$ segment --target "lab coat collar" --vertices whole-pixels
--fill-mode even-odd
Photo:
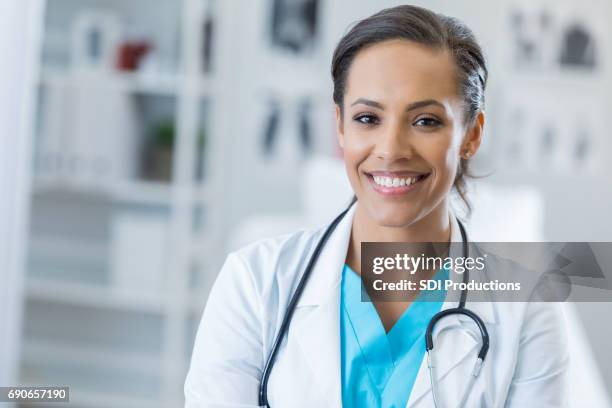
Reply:
[[[341,273],[345,262],[352,229],[352,223],[355,211],[358,203],[354,203],[349,210],[341,220],[322,249],[318,260],[315,264],[310,277],[298,302],[297,307],[318,305],[326,301],[330,296],[339,291],[339,287],[341,280]],[[323,230],[316,239],[316,244],[323,234]],[[312,250],[314,252],[314,244]]]
[[[351,234],[353,216],[357,204],[353,204],[330,236],[326,244],[322,249],[318,261],[314,266],[310,277],[298,302],[296,312],[303,318],[295,319],[295,324],[298,342],[305,359],[311,367],[313,387],[306,387],[303,389],[318,389],[318,395],[324,396],[326,403],[320,406],[342,406],[341,389],[340,319],[340,291],[341,273],[345,261]],[[317,243],[323,232],[316,239]]]

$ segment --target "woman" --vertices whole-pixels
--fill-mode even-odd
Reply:
[[[401,6],[382,11],[358,23],[342,38],[335,51],[332,64],[338,141],[344,152],[346,170],[356,198],[325,243],[301,293],[264,387],[271,407],[434,407],[423,337],[428,322],[437,311],[458,306],[455,302],[419,302],[418,297],[400,302],[360,302],[361,242],[462,242],[459,226],[449,204],[453,186],[469,207],[464,188],[469,160],[480,146],[485,118],[484,97],[487,75],[484,56],[469,28],[454,19],[414,6]],[[229,255],[213,287],[202,319],[185,388],[187,407],[257,407],[264,369],[289,304],[311,255],[324,232],[324,228],[257,242]],[[480,316],[490,334],[490,348],[481,373],[469,389],[465,407],[556,407],[564,405],[566,347],[559,309],[552,304],[468,302],[465,307]],[[481,340],[462,318],[440,322],[433,335],[440,358],[435,369],[439,406],[457,406],[467,385]],[[448,271],[442,270],[433,275],[433,271],[420,271],[423,277],[439,279]]]

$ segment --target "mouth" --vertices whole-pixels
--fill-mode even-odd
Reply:
[[[416,189],[428,178],[431,173],[405,172],[373,172],[369,173],[365,172],[368,179],[374,190],[385,196],[394,196],[406,194]]]

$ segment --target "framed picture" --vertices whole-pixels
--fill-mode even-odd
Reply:
[[[553,1],[549,0],[527,1],[522,0],[507,3],[507,34],[508,50],[507,61],[514,70],[521,72],[579,72],[589,74],[600,72],[606,58],[604,45],[607,37],[607,26],[605,17],[609,11],[602,2],[599,7],[595,4],[586,8],[582,3],[568,0]]]
[[[554,89],[548,88],[535,89],[526,85],[511,87],[505,92],[504,101],[505,108],[501,120],[501,141],[497,150],[498,162],[505,169],[542,173],[573,174],[594,174],[603,168],[603,153],[607,151],[605,100],[596,90],[588,93],[580,89],[572,91],[572,86],[566,85]]]
[[[316,41],[318,26],[318,18],[319,0],[272,0],[271,37],[273,47],[282,49],[297,54],[307,53],[313,49]]]
[[[110,71],[114,69],[116,53],[120,40],[122,34],[121,30],[120,17],[110,12],[95,10],[85,10],[77,14],[72,24],[71,31],[71,49],[70,53],[71,57],[72,68],[78,70],[101,70]]]

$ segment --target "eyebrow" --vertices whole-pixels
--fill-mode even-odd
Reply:
[[[445,108],[443,104],[433,99],[424,100],[415,102],[408,105],[405,110],[406,112],[427,106],[433,105],[438,106],[442,108]],[[364,98],[359,98],[350,105],[352,106],[358,104],[362,104],[376,108],[384,111],[384,106],[380,103],[375,101]]]

